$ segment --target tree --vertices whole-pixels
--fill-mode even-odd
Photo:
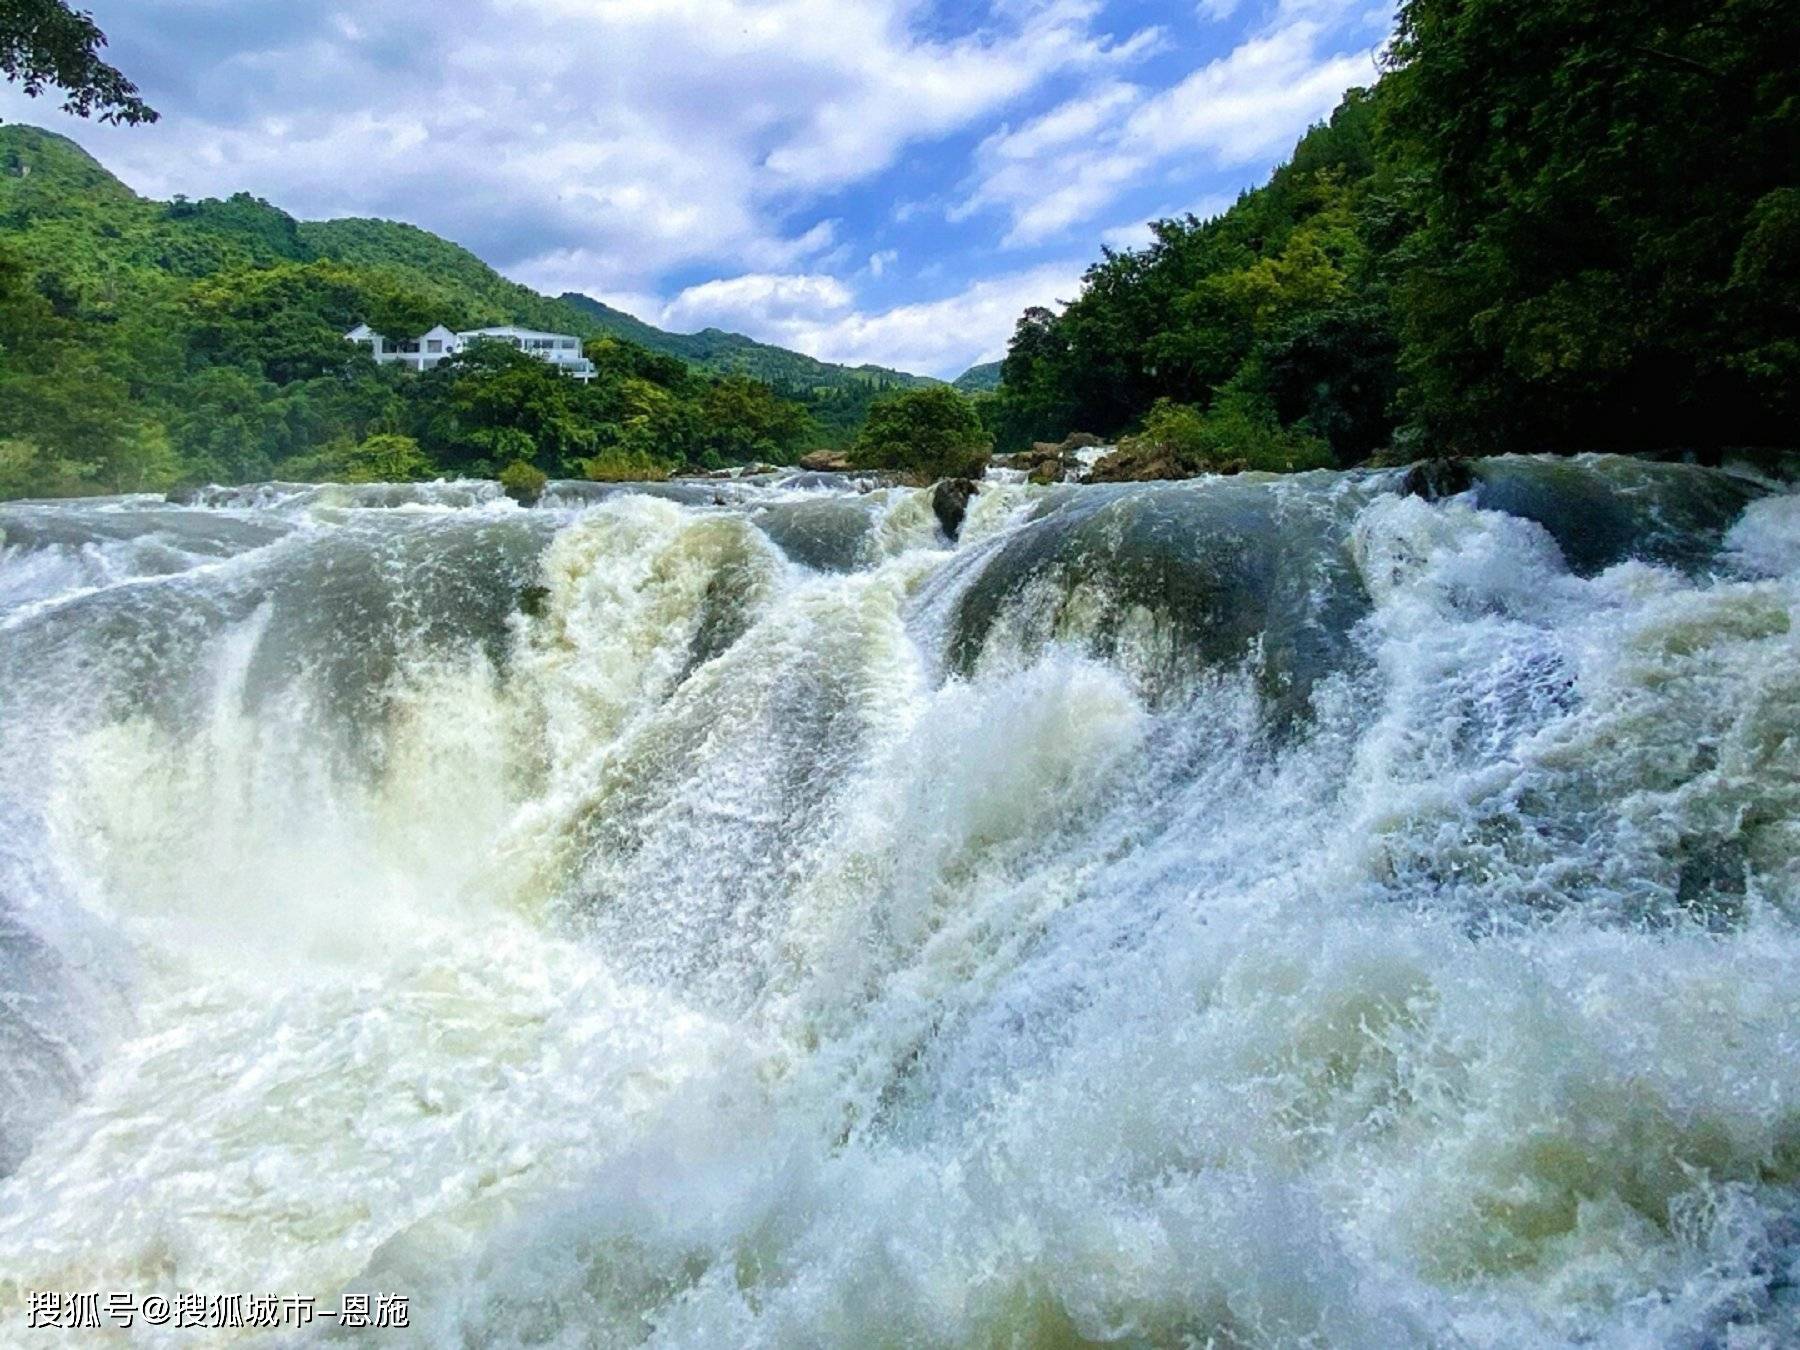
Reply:
[[[993,443],[971,402],[947,384],[904,391],[874,403],[851,449],[851,461],[860,467],[891,469],[928,481],[942,478],[978,476],[982,471]]]
[[[803,407],[777,396],[767,384],[736,374],[713,381],[700,398],[702,461],[720,465],[749,462],[790,463],[797,457],[800,442],[809,429],[809,419]]]
[[[1139,434],[1121,441],[1120,454],[1127,462],[1159,458],[1167,462],[1168,471],[1146,476],[1169,477],[1237,469],[1273,472],[1294,472],[1331,466],[1331,453],[1317,437],[1281,427],[1264,404],[1252,396],[1231,390],[1204,413],[1193,407],[1161,399],[1152,407]]]
[[[498,341],[477,342],[409,383],[408,395],[414,409],[418,438],[436,464],[456,472],[490,475],[515,460],[526,460],[551,475],[578,472],[581,461],[599,447],[601,434],[595,393],[540,360]]]
[[[1391,428],[1396,352],[1383,267],[1392,244],[1375,211],[1377,99],[1366,90],[1351,90],[1327,123],[1311,129],[1270,181],[1212,220],[1185,217],[1154,223],[1152,243],[1140,250],[1106,250],[1085,275],[1083,292],[1060,312],[1028,309],[1013,335],[999,398],[983,411],[1004,446],[1060,438],[1074,430],[1114,435],[1131,429],[1160,399],[1204,413],[1229,391],[1257,414],[1244,425],[1261,427],[1269,416],[1300,434],[1325,436],[1341,461],[1351,462],[1386,444]]]
[[[344,481],[352,483],[415,481],[431,476],[432,466],[412,437],[394,434],[376,434],[342,454],[339,461]]]
[[[139,98],[137,88],[120,71],[100,59],[98,53],[107,40],[88,13],[72,10],[65,0],[0,0],[0,74],[20,85],[26,94],[35,98],[51,87],[64,91],[63,111],[83,117],[98,115],[101,121],[130,124],[158,121],[158,114]]]
[[[1800,27],[1790,0],[1539,0],[1510,6],[1475,0],[1406,0],[1383,88],[1382,156],[1389,175],[1408,184],[1418,224],[1398,286],[1407,410],[1431,441],[1465,449],[1562,449],[1792,440],[1800,366],[1792,292],[1766,285],[1751,257],[1794,257],[1800,221],[1780,204],[1800,181]]]

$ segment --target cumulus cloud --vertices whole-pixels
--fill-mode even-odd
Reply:
[[[1015,129],[1009,127],[988,138],[977,151],[978,182],[952,215],[962,219],[995,207],[1010,215],[1010,229],[1003,242],[1014,246],[1040,243],[1098,215],[1127,189],[1170,165],[1198,160],[1218,169],[1279,157],[1303,128],[1327,113],[1350,85],[1373,78],[1373,48],[1332,51],[1336,30],[1313,18],[1284,16],[1278,26],[1246,40],[1224,57],[1204,65],[1173,86],[1151,93],[1125,83],[1111,83],[1060,105]]]
[[[830,276],[743,276],[706,283],[686,290],[657,316],[670,325],[749,328],[759,338],[824,359],[853,365],[869,363],[951,379],[973,364],[1002,357],[1017,319],[1026,307],[1072,299],[1078,291],[1084,261],[1070,260],[977,281],[958,292],[937,299],[871,311],[856,308],[854,294]]]
[[[668,271],[700,263],[779,271],[819,251],[819,221],[805,218],[809,199],[884,171],[907,146],[982,120],[1059,73],[1109,67],[1142,52],[1152,32],[1115,39],[1100,29],[1097,0],[1009,0],[960,37],[930,36],[917,0],[468,0],[427,14],[414,0],[141,0],[99,8],[114,51],[166,115],[156,128],[128,130],[80,125],[78,135],[143,192],[217,194],[248,188],[304,215],[370,214],[403,217],[445,234],[527,282],[589,266],[585,288],[649,289]],[[0,115],[57,122],[47,105],[0,97]]]
[[[1141,249],[1152,243],[1155,237],[1150,221],[1192,216],[1202,221],[1214,218],[1224,213],[1237,199],[1231,194],[1213,194],[1181,207],[1172,206],[1157,210],[1148,219],[1109,228],[1102,231],[1100,237],[1102,243],[1116,250]]]
[[[1000,352],[1021,308],[1073,293],[1086,257],[983,276],[995,257],[983,218],[1012,246],[1043,246],[1076,226],[1146,208],[1146,189],[1178,199],[1200,185],[1175,181],[1191,167],[1244,166],[1276,155],[1349,84],[1368,79],[1367,57],[1344,35],[1369,28],[1368,0],[1263,0],[1252,36],[1169,76],[1172,35],[1252,7],[1206,0],[1160,27],[1115,27],[1104,0],[660,0],[461,0],[426,17],[413,0],[91,0],[118,60],[165,115],[157,126],[126,129],[77,122],[0,84],[0,119],[33,121],[72,133],[138,190],[159,197],[251,191],[305,217],[372,215],[408,220],[465,245],[512,277],[552,294],[574,289],[671,328],[731,327],[833,360],[871,361],[945,375]],[[892,306],[902,248],[911,287],[944,287],[938,299]],[[951,244],[921,236],[946,216],[969,225]],[[1142,240],[1144,227],[1124,226],[1107,241]]]
[[[706,326],[741,327],[750,324],[761,327],[779,327],[796,322],[804,324],[816,321],[820,316],[848,310],[854,302],[853,292],[841,281],[831,275],[783,275],[749,274],[714,280],[687,288],[662,310],[662,322],[681,330]]]

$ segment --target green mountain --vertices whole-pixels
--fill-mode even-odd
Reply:
[[[376,220],[302,222],[267,202],[242,192],[227,199],[155,201],[139,197],[70,139],[34,127],[0,124],[0,241],[29,267],[66,285],[89,290],[89,301],[101,303],[175,279],[207,277],[236,270],[329,261],[372,271],[442,311],[445,319],[469,325],[506,322],[597,332],[577,312],[506,279],[465,249],[410,225]]]
[[[262,200],[241,193],[224,200],[156,202],[141,198],[70,139],[29,126],[0,124],[0,237],[22,258],[72,280],[109,277],[114,287],[130,285],[127,273],[146,271],[190,277],[288,262],[335,262],[380,273],[406,292],[429,302],[436,316],[457,327],[510,323],[593,336],[616,336],[715,374],[745,374],[801,393],[861,388],[916,387],[939,381],[871,365],[844,367],[714,328],[693,334],[671,334],[576,292],[552,299],[503,277],[469,250],[408,223],[362,218],[302,222]]]
[[[991,392],[1000,388],[1002,381],[1003,360],[974,365],[955,380],[952,386],[965,393]]]
[[[596,377],[580,383],[523,354],[489,346],[421,374],[381,365],[343,336],[358,321],[390,334],[510,322],[601,337],[613,330],[592,313],[506,280],[466,250],[412,226],[373,220],[302,222],[248,193],[219,200],[157,202],[138,196],[71,141],[29,126],[0,125],[0,498],[163,488],[171,483],[318,477],[361,479],[467,474],[631,476],[753,462],[788,462],[809,447],[846,444],[877,386],[863,381],[784,397],[764,381],[722,374],[615,337],[591,345]]]
[[[299,236],[313,257],[385,271],[416,292],[440,301],[459,315],[469,314],[468,327],[502,322],[593,337],[606,331],[572,308],[503,277],[473,253],[441,237],[409,224],[381,219],[349,218],[299,224]]]
[[[848,367],[823,361],[738,334],[711,327],[694,334],[669,333],[580,293],[566,292],[559,299],[564,306],[581,311],[599,330],[680,359],[713,373],[746,374],[773,384],[796,390],[826,390],[858,385],[907,388],[934,385],[941,381],[869,364]]]

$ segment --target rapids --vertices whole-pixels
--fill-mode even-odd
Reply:
[[[560,484],[528,511],[481,483],[214,489],[186,508],[143,497],[0,505],[0,1343],[65,1343],[23,1328],[31,1290],[410,1295],[411,1330],[370,1332],[377,1344],[613,1346],[1782,1346],[1800,1339],[1800,496],[1770,473],[1588,457],[1486,461],[1469,491],[1433,502],[1403,493],[1401,470],[1105,488],[988,483],[951,541],[921,491],[805,476],[636,488]],[[139,1326],[92,1341],[203,1346],[250,1333]]]

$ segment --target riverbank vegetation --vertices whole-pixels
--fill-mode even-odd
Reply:
[[[181,481],[316,477],[492,475],[517,462],[554,476],[617,473],[621,464],[649,473],[795,459],[817,435],[805,406],[744,375],[714,375],[617,337],[588,337],[597,377],[584,385],[507,346],[482,343],[423,375],[382,367],[343,335],[359,321],[395,334],[508,321],[551,326],[568,317],[556,303],[506,281],[475,261],[440,268],[428,284],[418,266],[425,232],[377,221],[303,224],[255,198],[161,204],[138,198],[70,142],[31,127],[0,126],[0,496],[159,488]],[[328,246],[354,259],[317,255]]]
[[[1500,452],[1793,445],[1800,409],[1800,25],[1782,0],[1635,0],[1599,9],[1570,0],[1405,0],[1380,80],[1350,93],[1271,178],[1217,218],[1160,220],[1145,248],[1102,252],[1072,303],[1023,315],[1001,368],[970,371],[962,392],[876,367],[837,367],[727,333],[669,334],[582,296],[545,297],[505,279],[463,249],[415,227],[375,219],[301,223],[260,199],[145,201],[68,140],[28,127],[0,126],[0,496],[148,489],[186,480],[369,475],[497,474],[514,464],[551,476],[646,477],[849,449],[858,463],[926,476],[965,473],[993,441],[1002,453],[1084,432],[1126,444],[1114,471],[1138,476]],[[470,350],[423,376],[380,367],[342,335],[360,321],[390,335],[509,322],[582,335],[599,375],[585,386],[500,346]],[[101,116],[152,116],[108,67],[88,65]],[[44,52],[0,46],[0,70],[27,80],[46,71]],[[92,59],[99,35],[79,26],[64,35]]]
[[[1163,220],[1144,249],[1103,252],[1076,299],[1059,313],[1037,308],[1021,318],[987,417],[1004,450],[1078,429],[1112,437],[1186,416],[1225,439],[1256,427],[1325,444],[1340,465],[1370,456],[1793,444],[1800,412],[1800,23],[1781,0],[1641,0],[1606,6],[1547,0],[1501,6],[1460,0],[1407,0],[1379,83],[1349,93],[1327,123],[1306,134],[1289,163],[1218,218]]]
[[[978,477],[984,470],[993,442],[969,400],[946,384],[895,393],[874,403],[850,450],[850,462],[857,467],[895,471],[926,481]]]

